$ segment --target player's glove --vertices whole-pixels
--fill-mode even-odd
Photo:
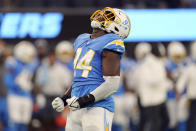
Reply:
[[[68,97],[70,96],[65,95],[64,96],[60,98],[60,97],[55,98],[52,102],[52,106],[54,110],[55,109],[57,112],[61,112],[65,109],[64,108],[67,104],[66,100],[71,97]]]
[[[56,98],[52,101],[52,105],[53,109],[54,109],[58,112],[62,112],[64,109],[64,104],[63,100],[59,97]]]
[[[67,103],[70,109],[73,111],[80,109],[80,106],[77,100],[78,100],[78,98],[74,96],[72,97],[71,98],[66,100]]]
[[[92,94],[88,94],[82,97],[78,97],[80,98],[75,97],[75,96],[71,98],[66,100],[66,101],[68,104],[69,108],[73,111],[77,110],[81,108],[84,108],[94,103],[95,102],[95,98]]]
[[[52,105],[53,109],[54,109],[58,112],[62,112],[64,109],[64,104],[63,100],[59,97],[56,98],[52,101]]]

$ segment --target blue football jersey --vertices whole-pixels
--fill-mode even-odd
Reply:
[[[183,61],[182,63],[178,64],[173,61],[170,59],[168,59],[166,66],[166,70],[170,73],[173,78],[177,80],[181,73],[183,68],[187,66],[189,63],[188,61]],[[168,95],[167,93],[168,99],[175,99],[176,95],[176,92],[173,90],[168,91]],[[183,94],[184,94],[186,90],[184,90]]]
[[[74,77],[72,87],[72,96],[80,97],[85,95],[89,93],[95,89],[104,82],[102,70],[102,53],[106,50],[117,52],[122,55],[125,51],[125,47],[124,46],[123,41],[118,35],[112,34],[107,34],[91,40],[90,35],[92,34],[81,34],[76,40],[74,44],[75,55],[74,64]],[[90,106],[103,107],[113,112],[114,110],[114,105],[113,98],[109,97],[105,99],[95,103]]]
[[[5,75],[4,82],[6,86],[7,88],[8,86],[8,94],[12,94],[21,96],[30,97],[31,99],[32,95],[31,97],[31,92],[28,92],[24,90],[21,88],[20,87],[16,82],[17,77],[24,71],[27,73],[27,71],[29,75],[29,79],[30,81],[30,76],[32,77],[34,72],[36,68],[36,65],[32,64],[33,63],[27,64],[25,64],[14,58],[11,58],[6,61],[5,65],[8,71],[7,71]]]

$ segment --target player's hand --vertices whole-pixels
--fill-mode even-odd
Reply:
[[[74,97],[70,97],[72,98],[66,100],[67,103],[69,107],[72,111],[79,110],[80,108],[80,104],[78,102],[78,97],[72,96]]]
[[[74,97],[71,98],[66,100],[67,104],[68,104],[70,109],[73,111],[78,110],[78,109],[87,107],[95,102],[95,98],[92,94],[89,94],[85,95],[81,97],[78,98],[74,96]]]
[[[52,101],[52,105],[53,109],[54,109],[58,112],[62,112],[64,109],[64,104],[63,100],[59,97],[56,98]]]
[[[72,97],[71,98],[66,100],[67,103],[70,109],[73,111],[80,109],[80,104],[79,106],[78,98],[74,96]]]

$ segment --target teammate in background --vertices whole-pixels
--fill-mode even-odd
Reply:
[[[167,128],[168,122],[168,116],[166,108],[166,101],[167,91],[169,87],[169,85],[167,81],[167,77],[165,67],[161,57],[160,49],[158,44],[152,46],[152,51],[143,56],[140,60],[138,66],[135,71],[133,76],[132,81],[134,81],[133,85],[135,88],[139,98],[140,116],[140,121],[139,130],[142,131],[148,130],[155,131],[163,131]]]
[[[136,88],[137,82],[138,81],[134,79],[137,79],[135,75],[137,75],[137,69],[138,67],[141,63],[144,58],[145,60],[145,57],[151,53],[151,51],[152,47],[151,47],[150,43],[144,42],[140,42],[142,43],[138,43],[135,48],[134,52],[137,64],[137,65],[134,71],[130,72],[128,77],[130,77],[128,78],[132,80],[127,81],[127,85],[131,88],[136,92],[137,92],[137,86]],[[140,102],[139,104],[138,102],[139,106],[140,106]],[[139,100],[137,101],[139,102]]]
[[[196,127],[195,124],[196,126],[196,68],[195,64],[196,56],[196,42],[193,42],[191,46],[191,57],[193,58],[194,62],[193,64],[188,65],[188,66],[182,73],[182,74],[177,81],[176,87],[179,94],[182,95],[186,87],[187,89],[187,94],[186,94],[190,102],[189,112],[189,116],[187,124],[187,131],[195,131]]]
[[[36,55],[36,51],[34,47],[31,42],[25,41],[20,41],[14,48],[14,57],[11,57],[7,58],[6,65],[7,71],[6,69],[5,79],[5,83],[8,88],[8,108],[9,114],[11,121],[12,126],[10,130],[11,131],[27,131],[27,128],[31,118],[32,112],[32,94],[31,96],[32,84],[31,80],[35,68],[33,64],[30,63],[34,60]]]
[[[74,64],[74,77],[72,86],[62,98],[56,98],[52,103],[53,108],[57,111],[60,112],[64,110],[64,106],[68,105],[71,110],[67,119],[66,131],[77,131],[81,130],[86,131],[96,131],[111,130],[112,121],[114,112],[114,102],[112,96],[112,94],[118,90],[120,79],[120,60],[122,56],[125,51],[123,40],[129,35],[130,29],[130,22],[128,17],[122,10],[114,8],[107,7],[102,10],[97,10],[91,17],[91,26],[93,29],[92,34],[81,34],[76,40],[74,44],[75,55]]]
[[[65,65],[65,67],[69,69],[71,71],[73,71],[73,65],[74,51],[72,43],[68,41],[64,40],[64,41],[59,42],[56,47],[55,53],[58,61],[64,65]]]
[[[170,119],[169,127],[171,131],[176,129],[178,127],[178,128],[183,130],[184,126],[184,123],[187,118],[187,110],[185,105],[186,101],[186,96],[184,95],[181,96],[183,96],[183,100],[181,97],[180,101],[177,102],[176,99],[176,92],[175,90],[176,82],[180,76],[184,69],[184,67],[188,65],[188,62],[186,58],[186,50],[183,44],[179,42],[171,42],[168,46],[167,50],[168,52],[168,60],[166,63],[166,68],[168,76],[168,77],[172,82],[173,84],[173,88],[169,91],[168,92],[168,99],[167,103],[168,111]],[[179,120],[180,121],[179,126],[178,124]],[[184,93],[185,94],[185,90]]]
[[[135,111],[134,115],[133,113],[131,114],[132,122],[133,126],[131,127],[135,128],[131,130],[139,130],[139,121],[140,117],[139,112],[140,114],[139,110],[141,107],[141,106],[138,94],[137,93],[138,90],[137,86],[137,82],[136,78],[137,74],[137,69],[145,57],[151,53],[152,48],[150,44],[150,43],[145,42],[142,42],[138,43],[135,47],[134,51],[136,62],[137,64],[133,70],[129,71],[127,81],[127,86],[133,90],[136,97],[137,103],[136,108],[135,106]]]
[[[4,65],[6,57],[5,54],[6,56],[5,51],[6,49],[4,48],[6,48],[4,43],[2,43],[4,42],[0,40],[0,130],[3,131],[9,131],[9,118],[7,106],[7,98],[6,100],[7,94],[7,89],[4,83],[4,78],[5,72],[6,70]]]
[[[140,62],[143,58],[144,60],[145,56],[149,54],[150,52],[151,54],[151,48],[152,48],[150,44],[151,43],[144,42],[140,42],[142,43],[138,43],[135,49],[135,56],[138,62]]]

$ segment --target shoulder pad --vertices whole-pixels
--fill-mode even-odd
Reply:
[[[90,37],[90,34],[86,33],[79,35],[76,39],[73,45],[75,51],[77,48],[78,48],[80,43],[84,43],[81,41],[84,41]]]
[[[110,42],[104,46],[104,50],[109,50],[121,53],[123,54],[125,52],[125,48],[124,44],[122,40],[118,39],[119,40],[114,40]]]

